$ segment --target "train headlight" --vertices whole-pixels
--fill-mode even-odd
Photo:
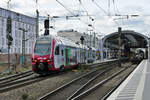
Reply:
[[[46,61],[49,62],[53,60],[49,59]]]
[[[43,58],[45,60],[48,58]]]

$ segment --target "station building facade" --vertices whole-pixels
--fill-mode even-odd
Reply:
[[[83,44],[88,46],[91,47],[89,46],[94,47],[96,47],[94,48],[99,49],[100,44],[100,40],[99,39],[96,35],[95,33],[95,37],[93,32],[91,35],[85,33],[81,33],[76,31],[72,29],[69,30],[62,30],[57,32],[57,35],[62,37],[67,38],[70,40],[74,41],[76,43],[81,43],[81,40],[80,39],[82,35],[84,37],[84,41]]]
[[[7,18],[10,17],[12,21],[11,36],[12,34],[13,39],[12,44],[10,48],[10,54],[21,54],[22,52],[22,37],[23,31],[18,29],[21,28],[27,31],[26,33],[25,31],[25,40],[28,40],[25,43],[25,53],[27,54],[31,54],[32,48],[32,43],[34,42],[36,35],[35,37],[36,31],[36,18],[31,17],[15,12],[1,8],[0,9],[0,50],[1,48],[2,52],[0,52],[0,54],[7,54],[7,52],[8,48],[6,34],[7,36]]]

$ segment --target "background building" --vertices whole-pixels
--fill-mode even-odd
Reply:
[[[73,30],[74,29],[69,29],[71,30],[62,30],[57,32],[57,35],[61,37],[68,38],[70,40],[74,41],[75,43],[79,43],[77,42],[81,43],[80,38],[83,34]]]
[[[67,38],[75,42],[76,43],[81,43],[81,39],[80,41],[81,36],[84,36],[84,44],[90,47],[90,43],[91,41],[91,46],[97,48],[95,49],[99,49],[100,44],[100,40],[99,39],[96,35],[97,34],[92,32],[90,35],[85,33],[81,33],[76,31],[72,29],[69,30],[62,30],[57,32],[57,35],[63,37]]]
[[[13,38],[13,40],[12,44],[10,48],[10,53],[13,54],[15,53],[20,54],[22,53],[22,37],[23,31],[18,29],[21,28],[27,30],[27,32],[25,32],[25,40],[28,39],[25,44],[25,53],[27,54],[31,54],[32,48],[32,44],[35,38],[36,28],[36,18],[34,18],[21,14],[8,10],[1,8],[0,9],[0,49],[4,52],[0,52],[2,54],[6,54],[8,49],[7,42],[6,34],[7,34],[6,30],[7,24],[7,19],[9,16],[12,20],[12,23],[11,34]]]

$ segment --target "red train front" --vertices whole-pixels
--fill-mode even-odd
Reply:
[[[39,37],[33,45],[32,54],[32,70],[37,73],[41,74],[46,73],[50,70],[54,70],[54,57],[53,53],[54,49],[54,45],[53,45],[55,41],[50,37],[40,37],[40,39]]]

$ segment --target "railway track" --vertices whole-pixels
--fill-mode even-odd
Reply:
[[[41,97],[37,100],[69,100],[73,98],[75,96],[85,87],[90,83],[96,79],[100,77],[100,78],[102,78],[101,76],[105,75],[105,73],[106,73],[113,69],[113,67],[109,67],[112,65],[106,65],[104,69],[101,69],[95,70],[84,75],[75,79],[74,79],[68,83],[54,90],[47,94],[42,97]]]
[[[66,72],[62,72],[56,73],[58,74],[52,73],[52,74],[48,76],[42,77],[38,75],[33,75],[35,74],[31,71],[28,71],[18,74],[3,78],[0,79],[0,93],[7,92],[7,91],[15,89],[21,87],[37,82],[44,80],[48,78],[60,75]],[[98,66],[102,64],[100,64],[95,64],[92,66]],[[109,64],[103,64],[106,66]]]
[[[0,79],[0,85],[14,81],[25,77],[30,76],[33,74],[35,74],[30,70],[19,74],[17,74],[6,77]]]
[[[28,76],[24,75],[24,77],[17,78],[17,79],[12,81],[8,80],[6,80],[11,82],[6,83],[6,81],[4,81],[4,85],[2,82],[0,85],[0,93],[6,92],[10,90],[17,89],[15,88],[23,87],[30,84],[41,81],[46,79],[60,75],[64,73],[65,72],[61,72],[57,74],[53,73],[50,75],[44,77],[36,74],[37,75],[33,75],[33,74],[29,76],[28,77],[29,74],[26,75]]]
[[[120,86],[122,82],[124,82],[127,77],[133,72],[136,67],[134,68],[124,77],[122,79],[119,83],[115,86],[106,94],[100,99],[102,100],[106,100],[116,89]]]
[[[121,69],[123,70],[118,71],[110,76],[101,81],[97,82],[96,84],[92,84],[94,85],[88,88],[84,91],[80,92],[82,91],[76,92],[79,94],[75,95],[74,95],[70,98],[67,100],[91,100],[89,99],[93,97],[91,96],[97,95],[96,93],[95,95],[95,91],[100,88],[104,86],[103,85],[110,81],[111,80],[116,77],[120,74],[125,71],[130,67],[132,66],[132,65],[125,68]],[[104,100],[105,100],[108,95],[110,95],[111,91],[112,93],[113,91],[116,87],[112,88],[114,89],[109,90],[110,92],[102,98],[97,99],[99,100],[101,99]],[[126,80],[124,79],[135,69],[134,67],[130,73],[129,71],[129,74],[128,74],[121,80],[123,81],[120,82],[119,82],[117,86],[119,86],[119,84],[122,84],[120,83],[124,81],[123,80]],[[94,100],[98,100],[94,98],[92,99]],[[99,90],[99,92],[101,91],[103,90]],[[99,97],[100,95],[101,94],[98,95]]]
[[[35,78],[38,77],[38,76],[35,77],[34,74],[30,69],[29,71],[28,71],[18,74],[13,75],[6,77],[0,79],[0,93],[8,91],[12,89],[14,89],[22,85],[27,81],[31,80]]]
[[[18,77],[28,73],[33,73],[32,70],[29,70],[18,74],[16,74],[9,76],[0,78],[0,82],[11,79],[12,78]]]
[[[44,80],[48,78],[54,77],[62,74],[67,73],[63,71],[58,73],[51,73],[51,74],[47,76],[43,76],[45,77],[36,74],[34,75],[35,74],[31,71],[26,71],[26,72],[10,76],[3,78],[0,79],[0,93],[6,92],[17,88],[25,86],[30,84]]]

